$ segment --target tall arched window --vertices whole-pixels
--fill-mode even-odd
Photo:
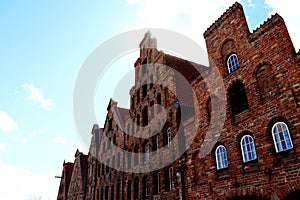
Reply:
[[[145,179],[144,187],[145,189],[145,195],[146,197],[150,196],[150,176],[146,176]]]
[[[242,82],[239,81],[234,83],[233,84],[229,90],[229,94],[231,106],[232,108],[232,112],[234,115],[239,113],[249,108],[249,107],[245,90],[244,86]]]
[[[168,127],[167,132],[167,146],[170,146],[171,144],[171,129],[172,128]]]
[[[139,180],[138,178],[135,178],[134,183],[134,197],[135,199],[139,199],[140,197],[140,186],[139,183],[140,185]]]
[[[127,199],[131,200],[132,198],[132,194],[131,196],[132,192],[132,184],[131,180],[129,180],[127,186]]]
[[[220,169],[226,168],[228,167],[227,152],[225,146],[221,145],[219,145],[216,149],[215,153],[216,159],[217,167],[218,171]]]
[[[276,78],[274,74],[274,72],[271,65],[265,64],[266,65],[262,65],[258,68],[256,76],[261,96],[264,101],[266,101],[272,98],[273,95],[277,93],[277,88],[278,86]]]
[[[250,135],[246,135],[242,137],[241,142],[241,148],[242,152],[243,162],[246,162],[251,161],[257,159],[256,151],[255,149],[254,140]]]
[[[156,175],[156,194],[159,194],[160,192],[160,172],[157,172]]]
[[[168,184],[169,188],[167,189],[172,190],[174,188],[173,185],[173,169],[171,166],[168,170]]]
[[[149,160],[150,152],[150,147],[149,142],[146,142],[144,146],[144,154],[145,152],[144,156],[145,154],[144,160],[145,162]]]
[[[161,136],[157,135],[155,141],[156,139],[156,151],[158,152],[160,147],[159,143],[160,139],[160,137]]]
[[[291,149],[293,148],[293,146],[289,131],[288,126],[283,122],[278,122],[274,124],[272,128],[272,135],[276,151],[277,152],[279,152]]]
[[[134,163],[136,166],[139,162],[139,149],[138,145],[136,145],[134,151],[135,155],[134,153]]]
[[[236,70],[239,66],[238,58],[236,54],[234,53],[232,54],[228,57],[227,62],[228,73],[231,73]]]

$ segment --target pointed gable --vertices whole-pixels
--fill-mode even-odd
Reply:
[[[68,194],[68,198],[74,197],[78,198],[77,197],[83,198],[85,193],[85,189],[87,176],[87,160],[88,156],[86,155],[85,155],[77,149],[75,155],[75,159],[73,168],[72,173],[71,180],[69,185]]]
[[[67,199],[68,191],[69,186],[72,173],[74,163],[68,162],[66,163],[64,160],[62,173],[61,177],[57,177],[60,178],[61,178],[57,200],[65,200]]]

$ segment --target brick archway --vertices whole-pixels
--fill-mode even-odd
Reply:
[[[280,199],[285,200],[298,200],[300,195],[300,180],[296,180],[298,181],[294,181],[290,182],[284,186],[279,188],[279,187],[274,188],[274,192],[276,192],[276,194]]]
[[[269,200],[267,198],[255,196],[254,195],[250,196],[246,195],[248,196],[242,196],[234,197],[226,200]]]
[[[282,199],[285,200],[299,200],[300,194],[300,190],[296,191],[293,192],[289,195]]]
[[[219,196],[217,199],[242,200],[267,200],[271,199],[271,194],[270,190],[263,189],[254,187],[240,187],[242,188],[238,188],[232,189],[225,193]]]

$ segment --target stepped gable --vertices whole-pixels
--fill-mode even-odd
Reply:
[[[284,19],[277,13],[276,13],[270,17],[256,28],[250,35],[250,37],[249,35],[250,41],[254,41],[266,32],[275,26],[277,26],[278,23],[283,23],[285,26]]]
[[[237,2],[235,2],[232,6],[227,9],[215,22],[208,28],[207,29],[204,33],[204,38],[208,34],[213,30],[217,28],[222,21],[223,21],[233,13],[236,9],[240,9],[243,10],[243,8],[241,4]]]

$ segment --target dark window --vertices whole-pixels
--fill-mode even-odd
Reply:
[[[140,197],[140,186],[139,183],[140,185],[139,180],[137,177],[134,182],[134,197],[135,199],[139,199]]]
[[[139,162],[139,150],[138,145],[136,145],[134,151],[135,155],[134,153],[134,163],[136,166]]]
[[[111,189],[111,200],[114,200],[114,186],[112,186]]]
[[[130,180],[128,181],[127,194],[127,199],[130,200],[131,200],[131,199],[132,195],[131,197],[132,191],[132,184]]]
[[[142,123],[143,121],[142,125],[144,126],[147,126],[148,124],[148,108],[149,107],[145,106],[142,111]]]
[[[143,84],[142,89],[142,95],[144,99],[147,95],[147,84]]]
[[[116,199],[119,200],[120,198],[120,192],[121,194],[120,187],[120,183],[118,183],[116,187]]]
[[[243,83],[239,82],[235,82],[230,89],[229,92],[230,101],[232,109],[232,113],[235,115],[249,108],[249,107],[246,94]]]
[[[144,185],[145,189],[145,195],[146,197],[150,196],[150,177],[148,176],[146,176]]]
[[[160,192],[160,173],[159,171],[156,175],[156,188],[155,186],[156,190],[156,193],[159,194]]]

